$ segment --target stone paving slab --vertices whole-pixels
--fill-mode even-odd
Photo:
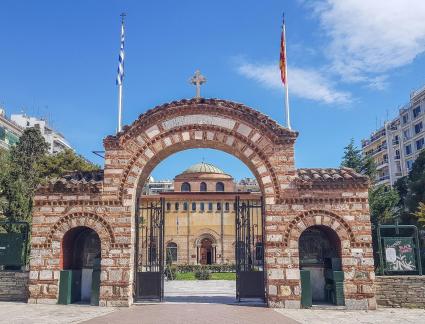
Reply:
[[[62,305],[32,304],[9,302],[0,302],[0,324],[52,324],[73,323],[77,323],[114,312],[117,308],[107,307],[100,307],[85,305]]]
[[[285,309],[273,309],[278,313],[293,319],[300,323],[329,324],[350,324],[354,323],[359,324],[373,324],[377,323],[392,324],[406,324],[411,323],[420,324],[425,323],[425,309],[380,308],[377,310],[371,311],[349,310],[331,310]]]
[[[120,309],[113,313],[83,322],[89,324],[110,324],[114,323],[131,324],[139,323],[144,324],[156,324],[160,323],[181,324],[260,324],[264,323],[271,324],[279,323],[284,324],[296,324],[298,322],[274,311],[271,309],[263,307],[251,307],[232,305],[206,304],[154,304],[150,305],[145,305],[135,306],[125,309]]]

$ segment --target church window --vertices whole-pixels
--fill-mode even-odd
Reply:
[[[191,187],[189,183],[187,182],[183,182],[185,183],[182,183],[181,187],[181,191],[184,192],[189,192],[191,191]]]
[[[229,202],[226,202],[225,205],[225,210],[228,211],[229,211],[230,207],[230,206]]]
[[[185,202],[183,204],[183,210],[186,211],[188,210],[188,204],[189,203]]]
[[[166,247],[166,260],[167,264],[171,264],[173,262],[177,262],[177,244],[173,242],[169,242]]]
[[[171,203],[168,202],[167,205],[167,211],[171,210]]]
[[[208,204],[208,210],[211,211],[213,210],[213,204],[214,203],[210,202]]]
[[[203,211],[205,210],[205,206],[204,202],[201,202],[200,205],[200,210]]]
[[[218,202],[217,205],[217,210],[220,211],[221,211],[222,207],[221,209],[222,206],[220,202]]]
[[[178,211],[179,209],[179,204],[177,201],[175,204],[175,210]]]
[[[223,182],[217,182],[216,185],[216,191],[219,192],[224,192],[224,186]]]
[[[194,201],[192,204],[192,211],[196,211],[196,204]]]
[[[206,192],[207,190],[207,184],[205,182],[201,182],[200,185],[200,191],[202,192]]]

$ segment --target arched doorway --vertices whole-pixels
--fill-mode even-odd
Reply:
[[[331,271],[337,271],[341,270],[341,243],[339,238],[335,231],[328,227],[319,225],[310,227],[303,231],[299,239],[299,248],[300,270],[304,270],[309,272],[312,303],[321,303],[332,302],[328,292],[332,289],[330,279]]]
[[[214,248],[211,240],[207,238],[205,238],[201,240],[200,252],[199,259],[199,263],[203,265],[209,265],[214,263],[215,261],[214,252]]]
[[[90,303],[96,305],[99,299],[100,277],[101,243],[99,236],[93,229],[83,226],[73,228],[65,233],[62,242],[62,260],[61,269],[62,267],[60,282],[59,303]]]

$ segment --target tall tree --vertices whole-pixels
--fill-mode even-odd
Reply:
[[[354,139],[352,138],[349,143],[344,149],[344,153],[341,165],[342,167],[346,167],[351,168],[360,173],[362,169],[362,159],[361,150],[360,150],[356,147],[354,143]]]
[[[344,149],[344,154],[342,160],[341,167],[346,167],[354,169],[357,172],[366,175],[371,179],[374,179],[376,174],[376,165],[372,157],[362,156],[361,150],[356,147],[354,143],[354,139],[352,138],[349,143]]]
[[[52,155],[47,155],[40,161],[39,166],[40,175],[43,179],[47,179],[56,178],[61,176],[66,173],[74,171],[94,171],[99,169],[99,166],[92,163],[84,159],[82,156],[78,155],[73,151],[68,149],[56,154]]]
[[[12,221],[26,221],[31,222],[32,199],[36,189],[41,180],[38,170],[38,165],[47,153],[48,145],[41,134],[39,129],[35,128],[28,128],[23,133],[18,143],[10,149],[7,162],[8,170],[6,174],[3,174],[0,185],[1,196],[5,202],[3,209],[4,216]]]

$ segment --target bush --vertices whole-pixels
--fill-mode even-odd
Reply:
[[[213,273],[228,272],[235,272],[236,268],[235,269],[235,264],[220,264],[206,265],[204,266],[200,265],[180,264],[181,265],[176,265],[176,271],[179,273],[184,273],[195,272],[199,271],[203,268],[208,270]]]
[[[167,265],[165,269],[165,275],[167,278],[167,280],[174,280],[176,279],[177,267],[174,265]]]
[[[195,278],[199,280],[209,280],[211,277],[211,272],[207,269],[204,267],[202,267],[202,268],[196,271],[195,272]]]

